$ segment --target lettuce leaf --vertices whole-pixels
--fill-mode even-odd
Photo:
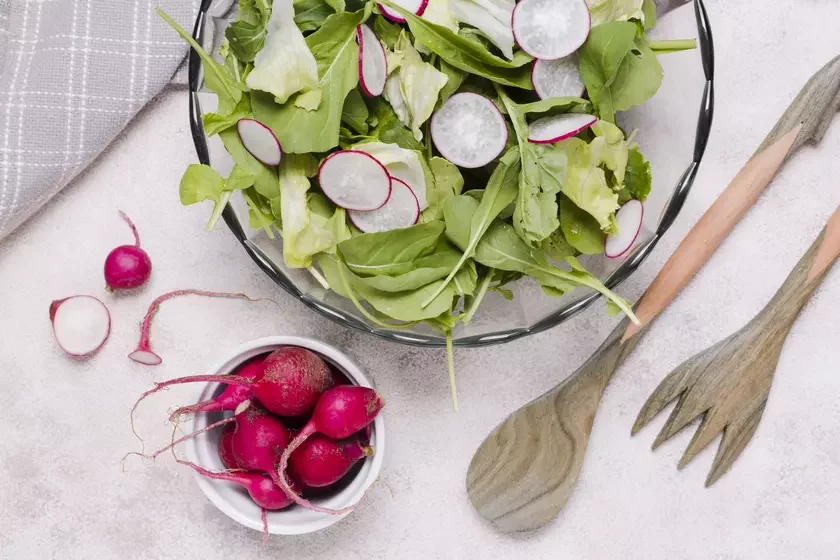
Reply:
[[[594,163],[612,171],[616,183],[612,186],[617,190],[621,189],[624,183],[625,171],[628,161],[629,148],[622,131],[614,124],[604,121],[597,121],[590,129],[595,135],[589,146]]]
[[[242,190],[254,185],[255,177],[236,164],[227,179],[223,178],[216,170],[209,166],[201,164],[191,164],[186,170],[180,182],[179,189],[180,204],[186,206],[209,200],[214,202],[214,208],[206,227],[206,231],[212,231],[234,190]]]
[[[411,187],[418,200],[422,211],[428,206],[426,177],[420,155],[417,151],[402,148],[397,145],[380,142],[363,142],[353,146],[352,149],[365,152],[377,159],[386,169],[391,176],[401,180]]]
[[[510,22],[515,4],[514,0],[451,0],[451,12],[456,19],[476,28],[496,46],[507,59],[513,59],[513,53],[514,39]]]
[[[644,0],[586,0],[589,7],[592,27],[615,21],[626,21],[631,19],[635,19],[643,23],[645,22],[645,13],[643,8]]]

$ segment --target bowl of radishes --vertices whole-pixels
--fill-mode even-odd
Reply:
[[[199,487],[213,504],[232,519],[250,528],[272,534],[289,535],[314,532],[337,523],[356,506],[380,474],[385,448],[385,426],[379,410],[384,403],[372,389],[370,380],[354,362],[338,349],[317,340],[292,336],[272,336],[248,342],[234,349],[209,371],[215,375],[257,380],[253,387],[213,382],[205,384],[195,404],[175,412],[193,414],[186,428],[191,432],[204,430],[229,418],[234,420],[187,440],[184,457],[194,469]],[[258,380],[270,376],[262,372],[273,370],[284,376],[282,383],[259,385]],[[283,373],[291,370],[302,373],[288,376]],[[277,451],[293,451],[285,456]]]

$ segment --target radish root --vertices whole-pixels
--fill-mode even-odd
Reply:
[[[123,458],[123,462],[129,455],[136,455],[146,459],[154,460],[161,454],[173,448],[179,444],[191,438],[214,429],[225,424],[235,421],[235,417],[228,417],[212,424],[206,427],[186,435],[174,441],[165,447],[150,455],[139,452],[128,452]]]

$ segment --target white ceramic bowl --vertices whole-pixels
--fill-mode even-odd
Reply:
[[[355,385],[372,387],[370,381],[359,368],[344,354],[335,348],[317,340],[292,336],[273,336],[255,340],[241,345],[233,350],[211,368],[207,373],[228,374],[253,357],[270,352],[282,346],[297,346],[310,349],[340,371]],[[380,412],[373,423],[371,441],[375,448],[375,455],[366,459],[354,468],[355,477],[335,494],[322,498],[312,498],[313,503],[335,509],[346,507],[358,501],[377,478],[381,469],[385,448],[385,432],[383,416]],[[199,486],[211,502],[224,513],[239,523],[262,532],[261,510],[250,498],[244,489],[230,482],[207,479],[196,473]],[[284,510],[268,512],[267,517],[268,530],[270,534],[290,535],[314,532],[335,524],[347,515],[333,515],[316,512],[294,505]],[[217,429],[189,440],[186,445],[185,454],[188,460],[212,470],[220,471],[224,469],[218,453],[218,446],[221,430]],[[200,413],[184,427],[189,431],[198,430],[232,413]],[[221,392],[223,386],[218,383],[208,383],[198,398],[199,402],[210,399]],[[364,501],[358,507],[365,507]]]

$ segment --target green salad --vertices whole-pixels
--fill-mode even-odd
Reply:
[[[179,186],[182,204],[214,203],[207,229],[212,229],[236,190],[249,206],[250,225],[281,241],[286,266],[306,269],[325,287],[350,300],[370,322],[388,328],[403,328],[424,322],[445,333],[451,357],[452,328],[472,320],[489,290],[511,298],[507,284],[529,276],[550,296],[560,296],[580,286],[602,292],[612,309],[636,319],[628,302],[610,291],[575,258],[582,254],[622,255],[630,249],[641,221],[642,205],[651,188],[651,167],[630,135],[616,125],[616,113],[647,101],[660,87],[663,73],[656,54],[694,48],[694,41],[649,41],[646,34],[656,21],[654,0],[405,0],[239,0],[238,17],[228,26],[220,53],[207,53],[166,14],[158,12],[201,56],[206,86],[218,96],[218,111],[201,115],[206,134],[219,136],[236,165],[226,178],[207,165],[189,165]]]

